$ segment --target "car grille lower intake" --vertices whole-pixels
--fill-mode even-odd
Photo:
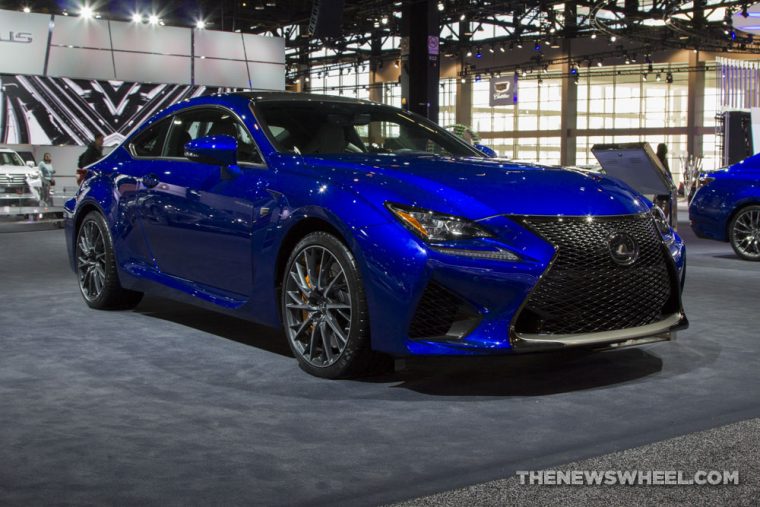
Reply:
[[[473,329],[479,320],[479,316],[476,310],[465,301],[435,281],[431,281],[425,289],[416,309],[415,313],[409,328],[409,338],[414,339],[439,339],[443,338],[452,339],[459,339]]]
[[[677,312],[680,305],[674,281],[677,277],[652,218],[647,214],[626,216],[585,218],[587,217],[528,217],[523,219],[523,224],[556,246],[557,252],[553,263],[534,289],[516,320],[513,330],[519,334],[575,334],[599,332],[638,327],[659,321],[666,315]],[[613,260],[610,250],[610,237],[617,233],[624,233],[633,238],[638,246],[638,258],[631,265],[621,265]]]

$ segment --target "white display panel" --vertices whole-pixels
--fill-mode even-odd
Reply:
[[[196,81],[212,86],[218,86],[234,88],[250,88],[246,63],[242,61],[214,59],[207,59],[196,58],[194,63],[195,67],[195,75]]]
[[[86,19],[81,17],[63,16],[55,16],[54,23],[51,39],[51,46],[69,46],[110,50],[111,46],[109,31],[109,22],[105,20],[91,19]]]
[[[235,33],[204,30],[196,30],[194,36],[195,50],[194,55],[197,57],[203,56],[207,58],[217,58],[237,60],[245,60],[245,56],[241,34]]]
[[[141,53],[131,53],[115,51],[114,55],[116,70],[116,79],[122,81],[129,81],[147,83],[161,83],[180,84],[189,83],[191,78],[191,61],[190,57],[176,56],[156,55]]]
[[[285,72],[284,65],[280,64],[276,64],[255,62],[248,62],[248,66],[253,89],[272,90],[285,90]]]
[[[260,35],[243,34],[243,38],[245,46],[246,58],[249,61],[267,62],[276,63],[285,63],[285,41],[283,38],[259,36]]]
[[[130,51],[170,55],[191,55],[191,29],[156,25],[139,24],[128,22],[110,22],[113,51]]]
[[[50,51],[50,59],[48,67],[48,75],[55,77],[77,76],[77,78],[83,78],[103,80],[115,80],[114,68],[111,51],[102,50],[51,46]]]
[[[3,27],[0,39],[0,73],[29,74],[43,74],[51,16],[40,14],[36,14],[7,11],[0,11],[0,21]]]

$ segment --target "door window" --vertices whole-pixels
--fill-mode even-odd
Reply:
[[[172,120],[173,124],[169,138],[165,155],[169,157],[177,157],[184,158],[184,147],[187,142],[206,136],[227,135],[235,138],[238,143],[238,162],[261,164],[263,160],[252,137],[246,128],[235,118],[233,114],[223,110],[214,108],[207,109],[197,109],[176,115]]]
[[[165,137],[169,124],[169,118],[165,118],[137,135],[131,145],[132,150],[135,155],[143,157],[157,157],[161,156]]]

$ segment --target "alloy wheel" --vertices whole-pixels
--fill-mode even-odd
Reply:
[[[106,283],[106,248],[104,235],[95,221],[90,220],[83,224],[78,236],[76,257],[80,288],[83,295],[88,301],[95,301],[102,293]]]
[[[333,253],[326,248],[317,245],[304,248],[291,263],[285,285],[285,309],[286,331],[295,351],[310,364],[317,367],[326,367],[335,363],[342,355],[347,345],[351,330],[351,294],[344,268]]]
[[[734,221],[733,232],[733,237],[734,245],[738,252],[747,258],[756,259],[760,259],[760,209],[754,208],[741,212]]]

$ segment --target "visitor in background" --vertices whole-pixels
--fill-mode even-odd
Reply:
[[[672,181],[672,174],[670,170],[669,165],[667,158],[668,149],[666,143],[660,143],[657,147],[657,151],[656,153],[657,157],[660,161],[666,170]]]
[[[81,184],[85,177],[87,172],[85,167],[98,161],[103,157],[104,134],[99,133],[95,135],[94,140],[88,145],[87,149],[80,157],[78,161],[77,178],[77,184]]]
[[[52,164],[52,158],[50,153],[45,153],[41,162],[39,163],[38,168],[40,170],[42,182],[40,201],[48,205],[52,205],[51,192],[51,187],[55,185],[55,181],[54,177],[55,171]]]

